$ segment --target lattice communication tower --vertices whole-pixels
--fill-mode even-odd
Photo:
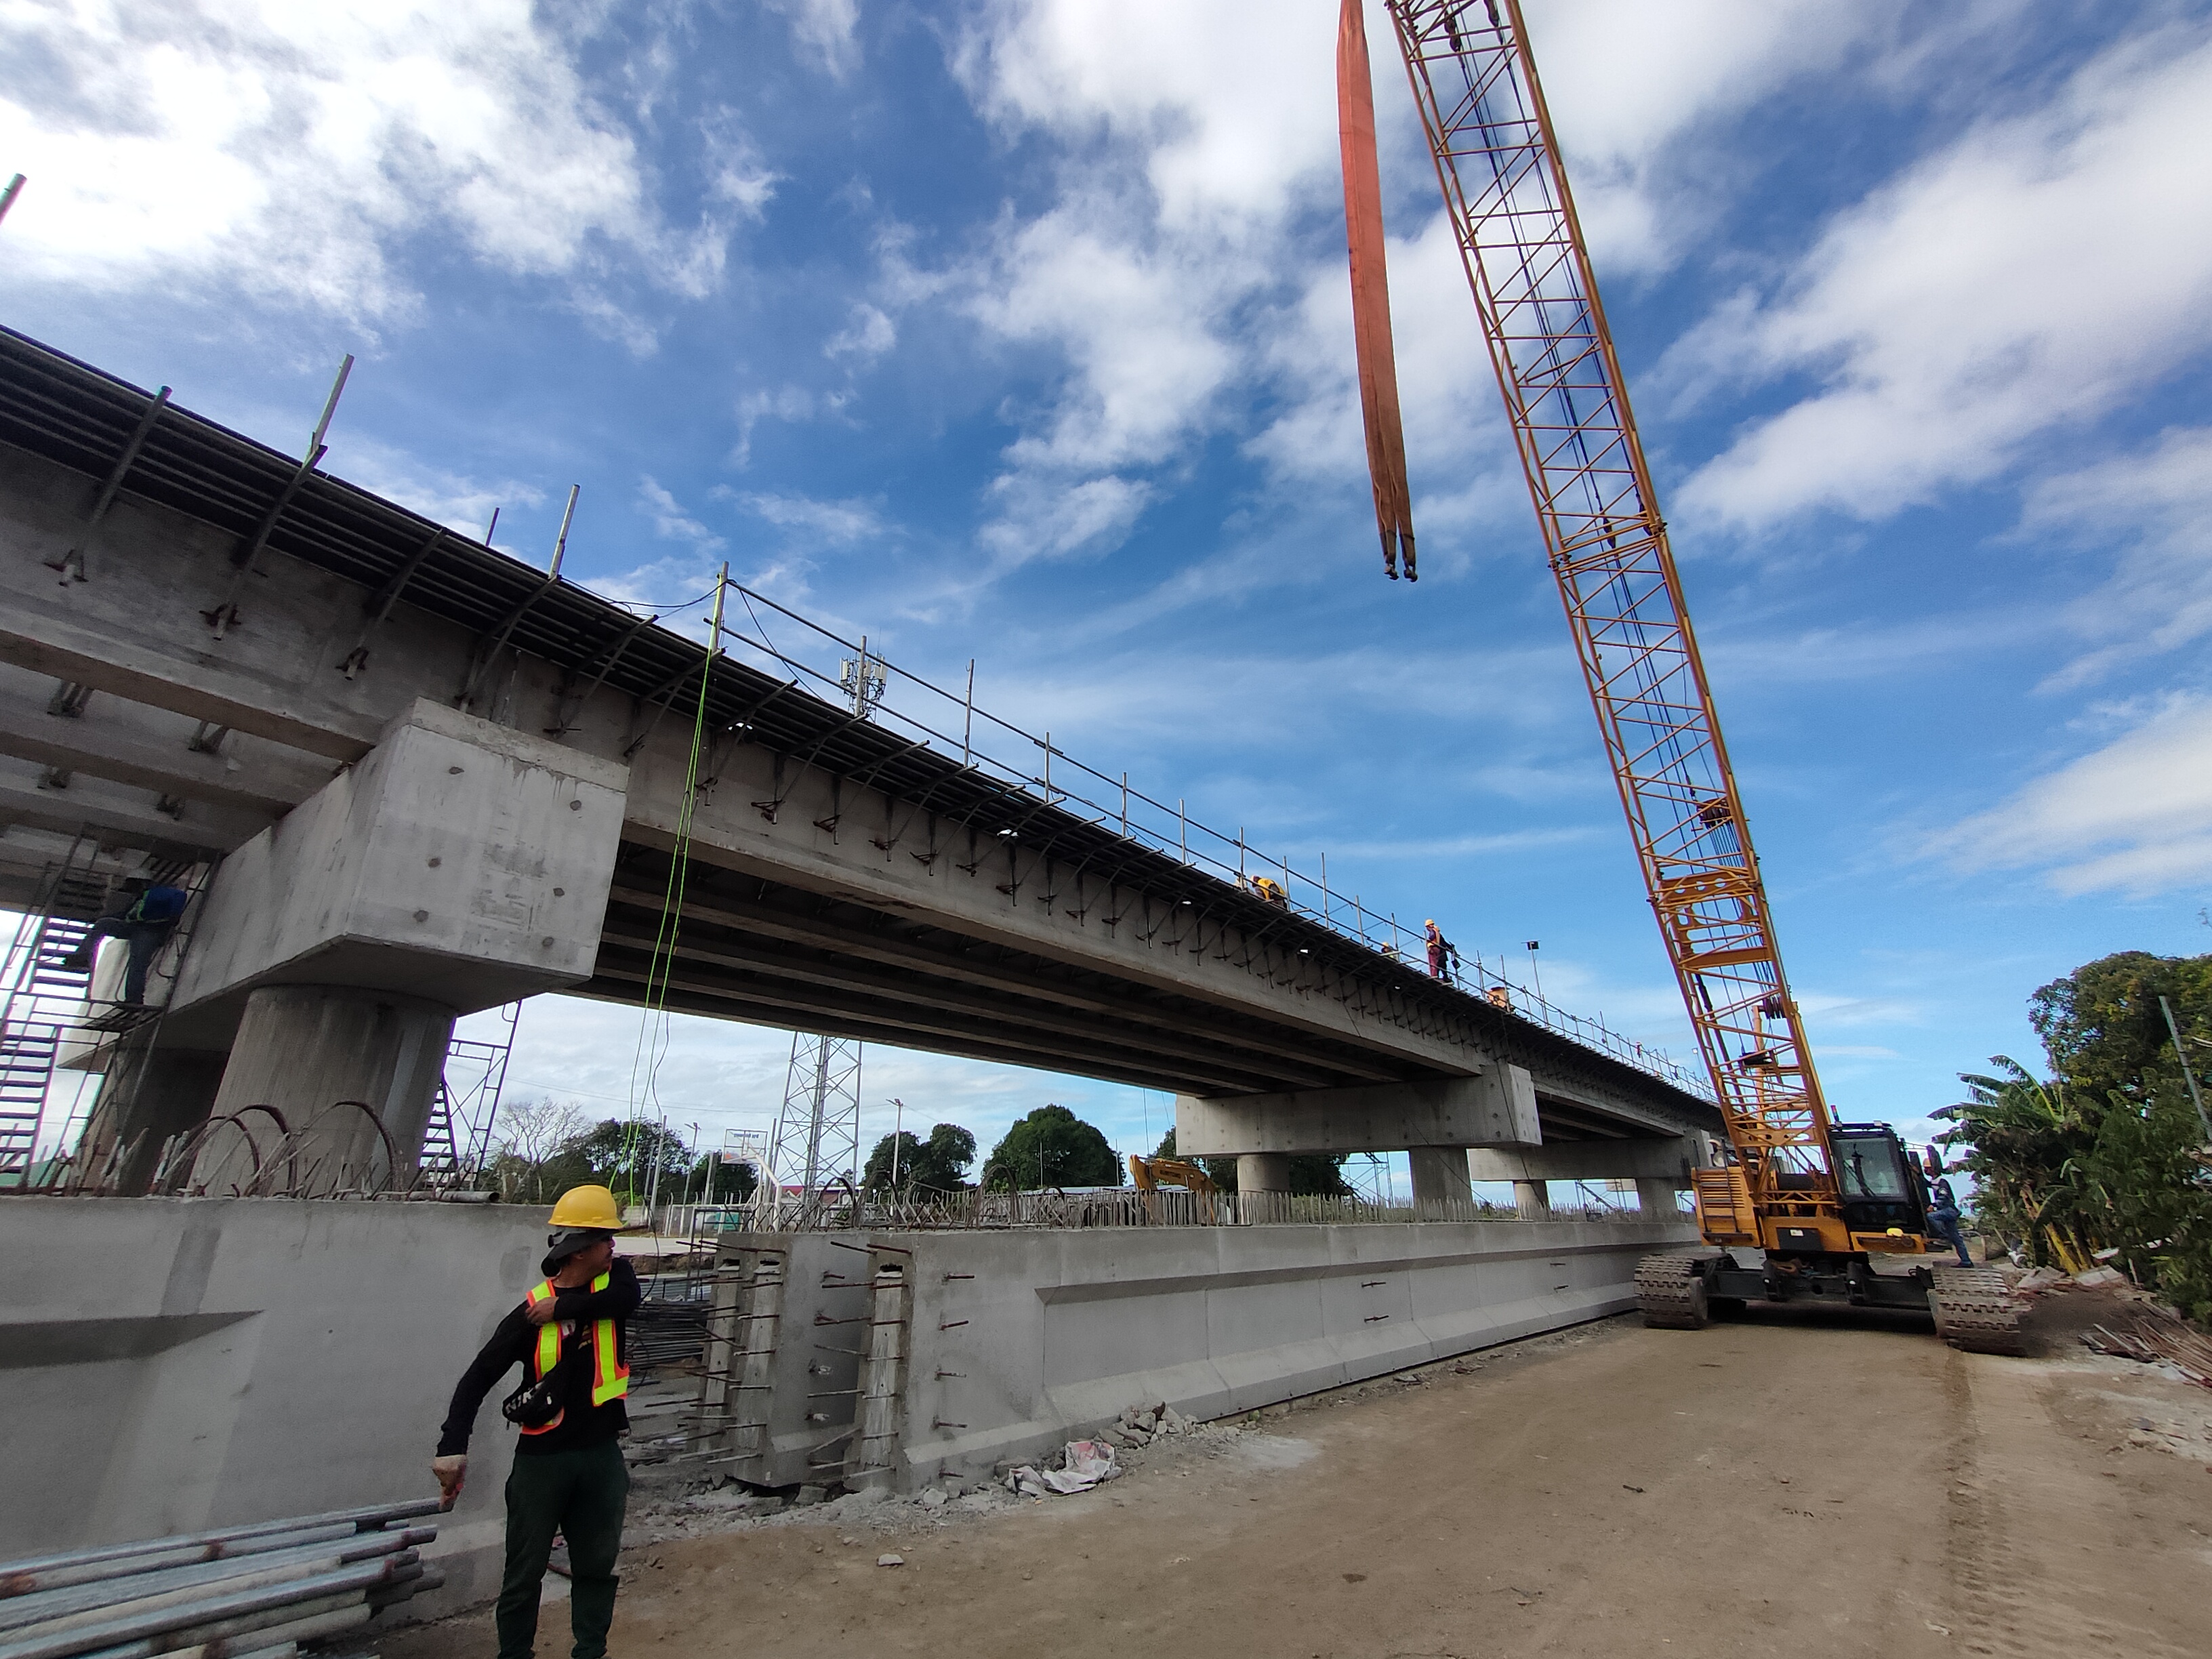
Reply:
[[[857,1183],[860,1163],[860,1085],[863,1045],[860,1041],[821,1035],[794,1034],[785,1095],[768,1158],[777,1178],[809,1194],[841,1177]]]

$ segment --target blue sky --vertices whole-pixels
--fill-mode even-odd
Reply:
[[[1389,585],[1379,573],[1352,383],[1327,0],[991,0],[927,7],[857,0],[572,4],[33,0],[0,10],[0,169],[31,178],[0,235],[0,319],[277,445],[303,442],[339,356],[357,354],[327,466],[444,519],[542,563],[570,483],[583,486],[565,570],[623,598],[691,598],[725,558],[741,579],[951,684],[975,658],[978,700],[1084,758],[1310,867],[1491,957],[1535,937],[1550,995],[1686,1054],[1686,1029],[1640,888],[1383,15],[1370,6],[1396,327],[1424,580]],[[1971,0],[1941,8],[1824,0],[1526,0],[1533,30],[1823,1075],[1844,1115],[1916,1122],[1994,1052],[2033,1054],[2022,1002],[2034,986],[2112,949],[2212,950],[2212,717],[2203,645],[2212,624],[2212,6]],[[1047,1098],[1077,1106],[1130,1149],[1162,1130],[1168,1103],[1103,1085],[872,1050],[865,1130],[950,1118],[983,1139]],[[672,1122],[758,1125],[779,1099],[787,1036],[679,1020],[658,1093]],[[514,1086],[619,1115],[629,1097],[636,1014],[544,1000],[525,1011]]]

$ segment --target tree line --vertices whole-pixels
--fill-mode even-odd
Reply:
[[[485,1176],[505,1200],[549,1204],[568,1187],[590,1182],[609,1186],[623,1203],[640,1203],[656,1185],[659,1201],[744,1202],[752,1196],[756,1178],[749,1165],[722,1165],[718,1156],[693,1149],[676,1133],[654,1124],[606,1119],[592,1122],[574,1107],[548,1097],[505,1107],[500,1120],[500,1145]],[[1121,1162],[1102,1131],[1062,1105],[1048,1103],[1012,1124],[970,1178],[979,1147],[973,1132],[956,1124],[938,1122],[925,1137],[907,1130],[881,1137],[863,1164],[859,1183],[866,1190],[914,1195],[963,1191],[979,1184],[990,1190],[1120,1186],[1127,1176]],[[1163,1155],[1173,1155],[1171,1131]]]
[[[2212,954],[2176,958],[2130,951],[2102,957],[2039,988],[2029,998],[2029,1018],[2045,1051],[2046,1077],[2004,1055],[1992,1057],[1993,1072],[1961,1073],[1969,1098],[1932,1115],[1950,1125],[1938,1141],[1963,1153],[1960,1161],[1976,1183],[1974,1210],[1983,1230],[2018,1247],[2035,1263],[2077,1273],[2106,1260],[2198,1320],[2212,1316],[2212,1138],[2190,1086],[2202,1095],[2212,1057]]]

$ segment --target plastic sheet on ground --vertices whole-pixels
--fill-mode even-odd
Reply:
[[[1117,1477],[1121,1473],[1113,1446],[1103,1441],[1084,1440],[1066,1443],[1063,1468],[1041,1470],[1024,1465],[1012,1470],[1008,1484],[1018,1495],[1033,1497],[1079,1492]]]

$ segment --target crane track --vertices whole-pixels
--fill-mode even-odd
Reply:
[[[1647,1328],[1687,1329],[1703,1328],[1709,1322],[1703,1258],[1680,1255],[1650,1255],[1640,1260],[1634,1277],[1639,1308]]]
[[[1929,1305],[1938,1334],[1954,1346],[1966,1352],[2020,1356],[2027,1352],[2020,1322],[2023,1306],[2012,1295],[2002,1274],[1986,1267],[1936,1267]]]

